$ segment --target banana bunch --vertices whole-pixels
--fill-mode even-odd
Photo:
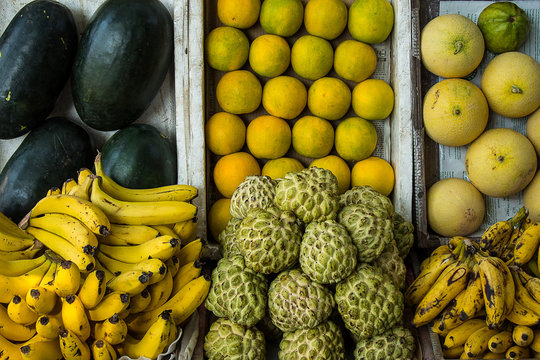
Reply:
[[[0,213],[0,359],[63,359],[67,360],[114,359],[124,354],[135,359],[142,355],[154,360],[177,337],[178,329],[206,298],[210,287],[210,277],[202,273],[205,241],[196,237],[196,207],[189,202],[197,195],[197,189],[187,185],[174,185],[153,189],[129,189],[121,186],[103,174],[99,153],[95,162],[96,175],[88,169],[81,169],[75,179],[68,179],[59,187],[50,189],[18,226]]]

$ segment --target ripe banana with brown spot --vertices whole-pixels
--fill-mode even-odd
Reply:
[[[113,345],[119,344],[125,341],[128,332],[128,328],[126,322],[122,319],[119,318],[118,314],[114,314],[113,316],[100,322],[95,323],[94,328],[94,338],[98,339],[102,339]]]
[[[519,303],[523,304],[526,308],[530,309],[535,313],[540,314],[540,305],[530,294],[524,286],[521,281],[515,267],[511,267],[510,270],[514,280],[515,288],[515,300],[519,301]]]
[[[65,359],[66,360],[91,360],[91,352],[89,346],[70,330],[66,329],[61,329],[59,336],[59,340],[61,351]]]
[[[442,352],[445,359],[456,359],[460,358],[460,357],[463,352],[463,345],[459,346],[458,346],[444,350]]]
[[[105,272],[101,270],[96,269],[89,273],[83,282],[78,292],[78,296],[81,301],[86,309],[91,309],[98,305],[101,301],[105,295],[106,289]]]
[[[49,314],[50,315],[44,315],[40,316],[36,322],[35,328],[38,335],[45,338],[52,339],[58,341],[58,337],[60,332],[63,327],[63,324],[61,318],[61,314],[57,314],[53,315]]]
[[[188,283],[192,280],[200,276],[202,269],[203,262],[199,260],[194,261],[186,264],[179,268],[178,272],[174,275],[173,279],[173,283],[172,294],[174,295],[179,291]]]
[[[60,194],[68,194],[71,189],[72,188],[77,185],[77,181],[75,179],[72,178],[68,179],[62,184],[62,185]]]
[[[106,215],[97,205],[74,196],[69,195],[59,194],[40,199],[31,211],[30,218],[47,213],[61,213],[69,215],[76,218],[82,222],[95,234],[104,236],[109,233],[110,225],[109,219]]]
[[[35,337],[21,346],[20,347],[20,352],[22,359],[35,360],[63,360],[63,357],[58,339],[49,339],[40,337],[36,335]]]
[[[82,168],[77,171],[77,184],[83,184],[87,177],[89,176],[93,176],[94,174],[90,169],[86,168]]]
[[[533,336],[533,340],[531,344],[530,345],[531,350],[532,350],[537,353],[540,353],[540,329],[534,329],[533,331],[534,335]]]
[[[152,225],[150,226],[159,232],[159,236],[164,235],[168,235],[174,238],[178,238],[178,234],[175,233],[171,228],[166,225]]]
[[[440,331],[443,331],[447,329],[450,330],[462,324],[465,322],[459,319],[459,315],[461,311],[466,294],[466,287],[458,294],[450,302],[439,314],[434,320],[439,328]]]
[[[180,267],[179,257],[177,255],[173,255],[170,259],[167,260],[165,264],[168,270],[174,278]]]
[[[124,241],[126,244],[135,245],[139,245],[147,241],[159,236],[159,232],[155,229],[150,226],[144,225],[127,225],[111,223],[111,229],[110,234],[119,239]]]
[[[534,223],[525,230],[524,230],[522,234],[516,241],[514,252],[514,263],[517,265],[522,266],[532,259],[538,250],[540,243],[540,223]]]
[[[489,351],[494,352],[492,353],[502,354],[506,352],[508,348],[509,348],[513,345],[512,332],[507,330],[503,330],[492,336],[488,341],[488,347]]]
[[[32,246],[26,249],[17,251],[4,251],[0,250],[0,261],[8,261],[34,258],[43,248],[43,244],[39,242],[35,242]]]
[[[185,291],[180,292],[173,296],[164,304],[155,310],[139,314],[128,321],[126,321],[130,330],[140,334],[147,331],[153,318],[154,320],[159,314],[165,310],[172,310],[171,314],[174,320],[175,324],[181,325],[203,302],[210,290],[211,280],[210,276],[206,275],[202,275],[196,279],[193,280],[185,287]]]
[[[173,227],[173,231],[177,234],[180,239],[183,246],[187,245],[187,244],[196,239],[197,222],[197,218],[193,218],[181,222],[175,223]]]
[[[12,320],[8,315],[7,310],[4,305],[0,304],[0,324],[3,326],[0,326],[0,335],[11,341],[25,341],[29,339],[35,335],[36,331],[34,327],[26,326],[17,323]]]
[[[66,239],[51,232],[40,228],[29,226],[26,230],[47,247],[64,259],[72,261],[82,271],[87,272],[92,270],[95,266],[94,258],[91,254],[85,253],[80,248],[76,247]]]
[[[513,330],[512,334],[512,338],[515,344],[519,346],[525,347],[530,345],[532,343],[534,335],[533,329],[531,327],[523,325],[516,325]]]
[[[515,286],[513,278],[509,268],[503,260],[497,257],[492,257],[489,259],[495,267],[500,271],[503,277],[504,283],[504,302],[505,314],[511,311],[515,295]]]
[[[115,291],[105,295],[101,302],[95,307],[87,310],[89,320],[94,321],[102,321],[111,317],[115,314],[118,314],[123,311],[129,306],[130,302],[130,298],[129,294],[117,291]]]
[[[104,340],[100,339],[96,340],[92,343],[91,350],[92,350],[93,360],[116,360],[117,356],[116,352],[113,346]]]
[[[85,225],[79,220],[67,214],[51,213],[47,213],[30,219],[28,222],[29,226],[46,230],[59,236],[71,243],[75,248],[87,254],[93,254],[98,244],[97,236]]]
[[[485,325],[479,329],[474,332],[468,337],[466,342],[464,346],[464,353],[466,353],[469,358],[474,358],[483,353],[487,350],[489,339],[500,331],[495,329],[491,329]]]
[[[507,320],[515,324],[519,325],[532,326],[540,324],[540,316],[530,309],[525,306],[515,299],[513,306],[512,311],[506,315]]]
[[[165,277],[162,281],[148,286],[148,291],[149,289],[151,299],[145,310],[145,312],[151,311],[163,305],[169,299],[172,292],[173,284],[173,278],[171,273],[168,270]]]
[[[465,258],[447,267],[439,277],[420,302],[417,307],[414,315],[413,322],[416,326],[421,326],[426,324],[433,320],[444,308],[453,299],[466,287],[468,279],[468,275],[472,267],[470,263],[470,258],[466,255]]]
[[[481,280],[478,265],[474,263],[470,276],[466,289],[465,288],[466,293],[461,310],[459,314],[459,319],[463,321],[470,319],[476,316],[476,314],[484,308],[484,300]]]
[[[496,266],[490,261],[491,257],[486,257],[476,254],[476,258],[478,263],[486,311],[486,323],[490,329],[499,329],[505,319],[506,310],[505,305],[505,281],[503,275]]]
[[[68,194],[79,198],[88,201],[90,200],[90,193],[91,185],[93,181],[94,177],[92,176],[87,176],[81,184],[77,184],[77,185],[71,188]]]
[[[21,353],[20,355],[19,347],[20,345],[12,343],[9,339],[6,339],[0,332],[0,360],[22,360]]]
[[[99,152],[94,161],[97,176],[101,177],[102,181],[101,185],[104,192],[117,199],[125,201],[143,202],[166,201],[178,201],[185,202],[190,201],[195,198],[198,194],[197,188],[189,185],[171,185],[154,188],[140,189],[134,189],[123,187],[105,174],[102,167],[101,156]]]
[[[463,346],[467,340],[470,335],[477,330],[486,326],[485,320],[481,319],[469,319],[458,326],[450,330],[445,337],[442,345],[443,351],[457,346]]]
[[[46,257],[44,254],[38,257],[30,259],[25,259],[2,261],[0,263],[0,274],[7,276],[18,276],[26,273],[36,268],[42,264],[46,261]]]
[[[34,269],[24,274],[17,276],[10,276],[0,275],[0,303],[7,303],[12,299],[14,295],[25,296],[28,290],[33,287],[38,286],[52,264],[51,260],[47,259],[46,261]]]
[[[32,246],[35,240],[28,234],[24,231],[20,229],[17,231],[12,230],[12,229],[5,226],[0,222],[0,251],[18,251],[26,249]]]
[[[179,266],[182,266],[190,262],[201,259],[203,257],[206,246],[206,241],[200,238],[198,238],[184,246],[179,248],[178,257],[179,262]]]
[[[55,292],[54,281],[55,276],[58,264],[57,262],[52,262],[52,263],[48,270],[42,279],[39,284],[39,287],[45,288],[50,291]]]
[[[116,276],[117,276],[123,273],[135,270],[141,270],[149,275],[148,285],[161,281],[164,277],[167,270],[166,266],[163,261],[157,258],[152,258],[143,260],[137,263],[129,263],[117,260],[108,256],[101,252],[97,252],[96,256],[100,263]]]
[[[155,238],[140,245],[115,246],[100,244],[99,251],[113,259],[127,263],[132,263],[134,264],[150,258],[156,258],[165,261],[173,256],[179,244],[178,240],[167,235],[163,235]]]
[[[50,188],[49,188],[45,196],[45,197],[49,197],[49,196],[61,194],[61,189],[58,187],[54,186]]]
[[[130,302],[129,311],[130,309],[130,314],[134,314],[142,312],[146,310],[151,302],[151,296],[150,292],[147,286],[141,293],[131,297]]]
[[[48,314],[52,312],[56,305],[58,298],[54,290],[44,287],[38,286],[29,289],[27,293],[25,298],[27,307],[37,314],[40,315]]]
[[[77,293],[79,289],[81,282],[81,276],[79,268],[75,263],[69,260],[63,260],[57,267],[55,275],[54,282],[55,291],[58,296],[62,298]]]
[[[19,228],[17,224],[14,222],[8,217],[1,212],[0,213],[0,232],[5,233],[7,233],[17,237],[32,240],[32,237]]]
[[[124,272],[116,276],[107,283],[107,287],[112,290],[127,293],[131,296],[130,297],[138,294],[142,292],[147,286],[150,276],[151,275],[141,270],[129,270],[131,271]]]
[[[152,201],[148,202],[136,201],[124,201],[116,199],[105,193],[101,188],[101,178],[97,178],[92,182],[91,199],[92,203],[101,209],[107,215],[111,222],[115,223],[131,225],[161,225],[179,222],[195,217],[198,209],[195,205],[181,201]]]
[[[540,302],[540,279],[529,275],[523,270],[517,267],[516,268],[516,272],[519,277],[521,282],[522,282],[527,290],[534,299],[538,302]]]
[[[19,324],[27,326],[34,324],[38,318],[38,314],[37,314],[28,307],[25,298],[18,295],[15,295],[7,305],[7,309],[8,315],[10,319]]]
[[[486,251],[494,247],[501,242],[506,242],[510,237],[514,228],[514,226],[524,219],[528,215],[526,210],[523,206],[512,218],[504,221],[500,221],[493,224],[487,229],[483,233],[480,240],[478,242],[480,249]]]
[[[79,337],[82,341],[86,341],[90,335],[91,331],[91,327],[90,322],[86,313],[86,310],[83,304],[77,295],[73,294],[62,298],[62,302],[61,315],[64,328],[70,330]]]
[[[506,359],[514,360],[515,359],[520,359],[529,358],[530,354],[530,349],[527,347],[523,347],[516,345],[514,345],[507,350],[506,355]]]

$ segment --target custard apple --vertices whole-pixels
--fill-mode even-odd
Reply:
[[[275,195],[275,188],[278,182],[267,176],[247,176],[243,182],[238,186],[232,195],[230,207],[230,213],[232,217],[243,218],[245,217],[250,209],[257,208],[266,209],[273,206],[273,203]]]
[[[416,344],[414,336],[409,329],[400,326],[396,326],[387,332],[367,339],[361,340],[357,342],[354,354],[356,360],[389,360],[387,359],[411,360],[415,358],[415,352]]]
[[[376,267],[381,268],[385,273],[389,275],[392,281],[397,288],[402,291],[406,288],[406,266],[403,259],[401,258],[398,250],[396,245],[394,241],[393,241],[384,249],[382,254],[374,260],[372,264]]]
[[[403,295],[382,270],[366,263],[360,263],[353,274],[343,281],[336,285],[335,300],[345,325],[356,340],[366,339],[376,335],[380,335],[389,330],[397,324],[402,322],[404,305]]]
[[[358,251],[357,255],[360,262],[371,262],[381,254],[384,249],[393,239],[393,225],[391,219],[387,217],[386,211],[381,209],[362,204],[349,205],[342,208],[338,215],[338,222],[344,226],[348,231]]]
[[[315,327],[329,317],[335,304],[331,292],[323,286],[310,280],[308,276],[297,269],[281,272],[270,284],[268,294],[268,310],[273,323],[280,329],[285,332]]]
[[[386,196],[378,192],[368,185],[362,186],[356,186],[350,189],[341,195],[339,201],[341,207],[352,205],[362,204],[378,208],[385,210],[388,216],[391,217],[394,212],[394,208],[392,203],[390,199]]]
[[[216,267],[212,272],[212,284],[206,302],[207,309],[211,311],[218,317],[225,317],[241,325],[250,327],[253,326],[265,316],[266,310],[268,283],[264,276],[255,272],[246,266],[242,256],[234,256],[230,258],[223,258],[219,260]]]
[[[223,318],[219,318],[212,323],[205,337],[204,346],[204,351],[208,360],[219,360],[223,359],[238,360],[266,360],[265,341],[263,333],[255,327],[251,328],[247,328],[241,325],[235,323],[228,319]]]
[[[356,266],[357,260],[357,250],[345,228],[334,220],[327,220],[322,222],[313,222],[306,226],[300,249],[300,265],[304,273],[309,276],[312,280],[322,284],[326,284],[337,283],[350,275]]]
[[[225,228],[219,235],[218,239],[220,251],[223,258],[229,258],[233,256],[242,254],[238,246],[238,243],[236,235],[242,221],[242,219],[232,217],[228,222]]]
[[[300,250],[300,245],[302,238],[302,230],[294,214],[290,211],[285,211],[281,212],[274,207],[267,210],[256,208],[249,210],[246,216],[242,221],[237,233],[237,238],[238,246],[245,259],[245,265],[257,272],[264,274],[276,273],[289,268],[297,262]]]
[[[345,359],[344,341],[341,331],[337,325],[330,321],[326,321],[311,329],[302,329],[291,332],[284,333],[283,337],[280,343],[280,350],[278,356],[279,360],[340,360]]]
[[[399,255],[403,258],[407,256],[414,242],[414,227],[412,223],[408,222],[398,213],[394,212],[392,220],[393,221],[394,235],[394,239],[396,243],[397,247],[399,251]]]
[[[275,204],[282,210],[286,210],[293,211],[301,221],[305,223],[335,219],[339,208],[339,197],[336,177],[328,170],[315,167],[310,167],[297,172],[286,173],[285,178],[279,180],[276,189]]]

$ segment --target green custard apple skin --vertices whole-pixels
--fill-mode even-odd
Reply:
[[[348,190],[340,196],[339,203],[341,207],[349,205],[357,205],[362,204],[381,209],[387,212],[388,216],[392,216],[394,212],[394,208],[390,198],[378,192],[368,185],[363,186],[356,186]]]
[[[242,255],[238,245],[237,236],[237,232],[243,219],[232,217],[228,222],[225,228],[219,235],[218,239],[220,251],[223,258],[229,258],[238,255]]]
[[[487,49],[496,54],[511,51],[515,51],[524,44],[528,37],[530,26],[529,20],[527,14],[518,6],[512,2],[494,2],[483,9],[478,18],[477,24],[481,31],[485,40]]]
[[[276,273],[289,268],[297,262],[300,250],[300,245],[302,238],[302,231],[295,215],[290,211],[280,211],[275,208],[267,210],[255,208],[248,211],[246,216],[242,221],[236,235],[239,248],[244,257],[246,266],[259,273],[266,274]]]
[[[345,227],[333,220],[327,220],[323,222],[313,222],[307,225],[302,240],[300,248],[300,265],[305,274],[309,276],[313,281],[323,284],[330,284],[339,282],[351,274],[357,263],[357,250]]]
[[[371,207],[362,203],[363,204],[349,205],[342,208],[338,215],[338,222],[346,228],[358,250],[357,255],[359,261],[364,262],[370,262],[376,259],[383,251],[385,247],[393,241],[393,224],[391,218],[388,217],[388,213],[382,208]]]
[[[403,295],[386,274],[380,269],[365,263],[360,263],[353,274],[343,281],[336,285],[335,300],[339,311],[346,327],[351,333],[355,340],[367,339],[382,334],[403,321],[404,300]]]
[[[287,173],[284,179],[279,180],[276,190],[274,202],[279,209],[293,211],[300,220],[307,224],[313,221],[317,221],[332,220],[336,218],[339,207],[339,199],[337,181],[336,177],[329,170],[316,167],[310,167],[295,173]]]
[[[308,276],[297,269],[285,271],[280,273],[270,284],[268,292],[268,311],[273,323],[281,330],[285,332],[289,332],[300,329],[312,328],[324,321],[329,317],[335,304],[332,294],[329,290],[322,285],[311,281]]]
[[[283,337],[280,343],[280,348],[278,356],[279,360],[341,360],[345,359],[344,341],[341,331],[337,325],[330,321],[326,321],[313,328],[307,329],[302,329],[291,332],[284,333]]]
[[[238,324],[249,327],[253,326],[261,320],[266,314],[267,294],[268,286],[267,281],[264,276],[255,272],[247,267],[242,256],[236,256],[229,258],[223,258],[219,260],[216,267],[212,272],[212,284],[207,298],[205,304],[208,310],[218,317],[224,317],[229,319]]]
[[[399,255],[403,258],[407,256],[414,243],[414,225],[403,218],[404,217],[395,211],[392,216],[394,240],[399,251]]]
[[[277,183],[276,181],[267,176],[247,176],[245,180],[240,184],[234,192],[231,198],[230,212],[232,217],[240,218],[244,218],[249,210],[255,208],[266,209],[274,206],[273,202],[275,195],[275,187]]]
[[[370,338],[358,341],[354,352],[355,360],[386,360],[390,359],[411,360],[415,359],[415,351],[416,345],[414,336],[410,330],[401,326],[396,326],[389,331],[381,335],[374,336]]]
[[[222,318],[218,318],[210,327],[208,332],[205,337],[204,346],[204,351],[208,360],[218,360],[222,359],[237,360],[262,360],[266,359],[265,340],[263,333],[255,327],[247,328],[241,325],[235,323],[228,319]]]
[[[406,266],[404,262],[394,241],[392,241],[383,251],[380,256],[375,259],[372,264],[376,267],[380,268],[389,276],[394,284],[399,290],[403,291],[406,286]]]

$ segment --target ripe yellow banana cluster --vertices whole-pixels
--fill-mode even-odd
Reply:
[[[67,360],[114,359],[125,354],[135,359],[142,355],[155,360],[177,336],[179,328],[204,301],[210,288],[210,277],[202,274],[203,259],[206,243],[196,236],[196,207],[189,202],[197,195],[197,189],[187,185],[174,185],[153,189],[129,189],[121,186],[104,174],[99,154],[95,161],[96,175],[88,169],[81,169],[75,179],[68,179],[59,187],[50,189],[18,226],[0,213],[0,351],[0,359],[63,359]]]

